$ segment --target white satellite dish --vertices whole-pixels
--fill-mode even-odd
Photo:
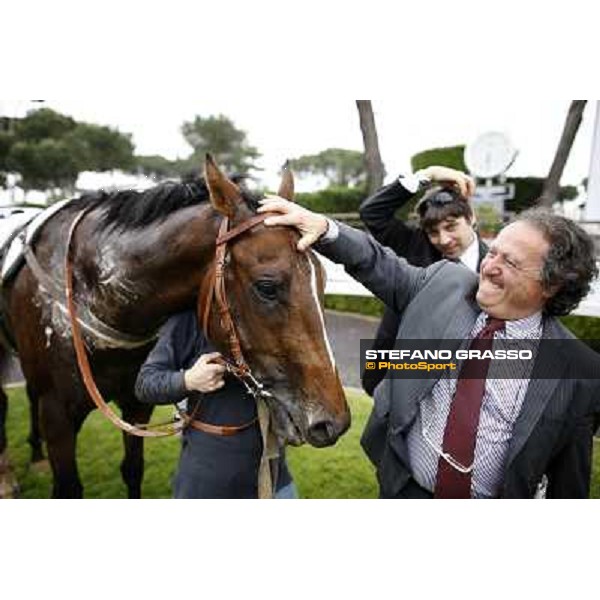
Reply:
[[[478,178],[489,179],[496,177],[506,172],[514,161],[518,153],[508,137],[504,134],[499,132],[488,132],[479,136],[465,148],[464,157],[465,163],[470,173]]]

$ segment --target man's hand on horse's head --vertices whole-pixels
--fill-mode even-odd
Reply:
[[[279,213],[275,216],[268,217],[264,222],[266,226],[272,226],[283,225],[296,227],[301,234],[301,238],[296,246],[299,251],[305,251],[323,235],[327,232],[328,224],[326,217],[317,213],[314,213],[292,202],[290,202],[278,196],[268,196],[262,201],[258,211],[260,213],[270,212]]]

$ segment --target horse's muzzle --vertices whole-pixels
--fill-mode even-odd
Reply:
[[[306,433],[306,441],[313,446],[318,447],[323,447],[330,446],[336,443],[337,439],[347,430],[350,424],[350,419],[345,419],[338,423],[331,419],[321,419],[309,424]]]

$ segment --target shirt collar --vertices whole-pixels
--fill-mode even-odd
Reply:
[[[542,311],[537,312],[524,318],[513,320],[506,320],[505,332],[500,332],[497,336],[507,339],[538,339],[541,337],[542,319]],[[472,337],[476,336],[483,328],[485,324],[488,314],[482,311],[479,315],[472,331]]]
[[[459,261],[471,270],[472,272],[476,273],[478,272],[479,258],[479,241],[478,237],[475,233],[473,239],[471,243],[465,250],[461,256],[459,257]]]

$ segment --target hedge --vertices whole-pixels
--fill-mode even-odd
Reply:
[[[589,317],[573,315],[569,315],[560,319],[565,326],[577,337],[582,340],[594,350],[600,353],[600,318],[594,317]]]
[[[311,210],[321,213],[346,213],[357,212],[362,201],[366,198],[367,194],[365,188],[359,187],[331,187],[326,189],[310,193],[302,193],[296,194],[296,201],[301,205]]]
[[[467,171],[464,159],[464,145],[457,146],[436,148],[425,150],[414,155],[411,159],[411,165],[413,172],[434,165],[440,165],[456,169],[462,171]]]
[[[296,197],[299,204],[319,213],[357,213],[361,202],[367,197],[367,190],[362,187],[332,187],[310,193],[299,193]],[[506,210],[511,213],[517,213],[535,205],[542,192],[545,179],[540,177],[509,177],[506,181],[515,185],[515,198],[506,202]],[[466,170],[463,157],[464,146],[453,146],[453,147],[429,149],[414,155],[411,159],[411,164],[414,171],[433,165],[441,165],[462,170]],[[398,211],[396,217],[403,220],[409,219],[421,195],[417,196]],[[564,201],[577,197],[577,189],[573,186],[564,186],[560,188],[559,199]]]
[[[381,317],[383,315],[384,305],[381,301],[373,297],[350,296],[344,295],[327,295],[325,298],[325,306],[329,309],[359,314],[369,316]],[[563,324],[577,337],[585,342],[596,351],[600,353],[600,318],[571,315],[560,319]]]
[[[345,295],[333,295],[325,295],[325,307],[329,309],[369,316],[381,317],[383,315],[384,305],[380,300],[374,297],[351,296]]]
[[[416,154],[411,159],[412,172],[434,165],[442,165],[463,171],[467,170],[464,161],[464,145],[428,149]],[[535,205],[537,200],[541,196],[545,179],[541,177],[507,177],[506,182],[515,184],[515,198],[507,201],[505,207],[508,212],[517,213]],[[577,197],[577,188],[573,186],[561,186],[559,193],[559,201],[571,200]]]

